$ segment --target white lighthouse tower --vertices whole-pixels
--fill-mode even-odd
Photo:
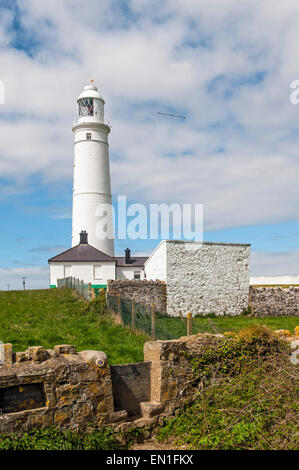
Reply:
[[[89,244],[108,255],[114,258],[113,224],[109,156],[108,136],[110,132],[110,127],[104,123],[104,100],[92,80],[89,85],[85,86],[78,99],[78,110],[79,116],[73,127],[74,137],[74,176],[73,197],[72,242],[73,247],[79,244],[81,231],[87,231]],[[104,228],[105,236],[102,229],[103,220],[105,220]]]

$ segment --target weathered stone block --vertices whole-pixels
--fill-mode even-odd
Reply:
[[[25,354],[28,360],[32,360],[32,361],[40,363],[47,360],[48,358],[48,356],[46,350],[43,346],[32,346],[34,347],[29,347],[25,352]]]
[[[58,345],[54,346],[54,352],[59,355],[60,354],[76,354],[76,347],[72,345]]]

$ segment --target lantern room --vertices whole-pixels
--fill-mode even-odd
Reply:
[[[83,91],[80,95],[77,101],[78,103],[78,115],[79,117],[78,122],[95,122],[104,123],[104,108],[105,102],[102,97],[97,88],[93,83],[93,81],[90,81],[89,85],[85,86]]]

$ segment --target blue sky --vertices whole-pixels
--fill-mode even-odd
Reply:
[[[1,243],[0,289],[21,288],[21,277],[26,275],[29,288],[48,287],[48,258],[71,245],[71,225],[73,138],[71,128],[76,112],[76,100],[81,88],[93,77],[106,101],[106,118],[111,122],[110,151],[113,196],[127,194],[128,202],[148,203],[204,203],[204,240],[252,243],[251,275],[274,275],[299,274],[298,158],[299,140],[299,106],[290,104],[291,82],[299,78],[299,69],[295,45],[299,39],[297,24],[299,6],[296,1],[286,0],[283,4],[269,0],[259,1],[215,0],[166,0],[162,3],[155,0],[90,0],[88,5],[78,0],[25,0],[5,1],[0,2],[0,78],[6,86],[6,103],[0,106],[0,190]],[[137,254],[150,253],[157,241],[117,241],[116,248],[119,253],[129,245]],[[166,118],[158,112],[183,114],[187,120]]]

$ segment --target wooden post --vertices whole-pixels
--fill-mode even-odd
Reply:
[[[135,328],[135,300],[136,299],[132,298],[132,328]]]
[[[118,320],[120,325],[124,326],[123,318],[121,312],[121,296],[122,295],[118,294],[118,298],[117,313]]]
[[[88,286],[88,300],[90,301],[92,297],[92,292],[91,283],[89,283]]]
[[[121,298],[120,294],[118,294],[118,299],[117,308],[117,312],[120,316],[121,314]]]
[[[190,312],[188,313],[187,314],[187,336],[191,336],[192,332],[192,313]]]
[[[151,304],[151,339],[155,340],[156,338],[156,315],[155,304]]]

